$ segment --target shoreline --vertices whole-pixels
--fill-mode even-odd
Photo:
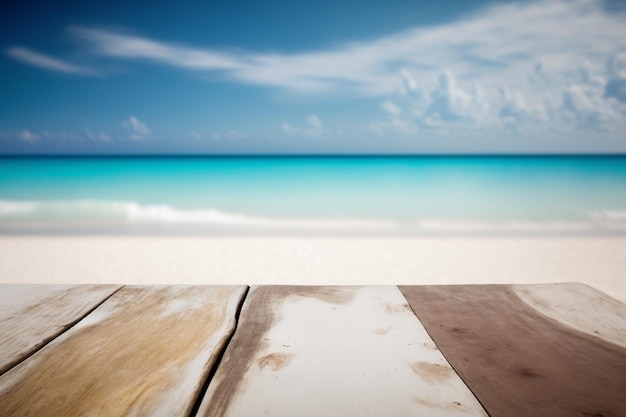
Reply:
[[[268,237],[120,236],[0,236],[0,283],[130,284],[195,284],[218,285],[222,284],[363,285],[407,285],[584,282],[626,303],[626,237],[514,237],[381,237],[365,238],[343,237]]]

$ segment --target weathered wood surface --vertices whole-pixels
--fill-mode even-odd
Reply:
[[[567,326],[588,334],[622,346],[626,348],[626,304],[607,295],[602,292],[582,283],[563,283],[556,284],[512,285],[511,287],[520,299],[541,313]]]
[[[236,311],[247,287],[170,287],[124,287],[71,329],[51,342],[32,356],[0,377],[0,416],[121,416],[125,415],[158,416],[183,416],[188,415],[221,348],[234,328]]]
[[[0,375],[31,354],[77,322],[104,300],[121,287],[116,285],[22,285],[2,284],[0,290]]]
[[[439,348],[481,402],[491,417],[626,416],[626,349],[620,344],[626,332],[623,305],[600,292],[579,284],[556,284],[542,286],[522,285],[400,286],[401,290]]]
[[[325,287],[263,286],[251,290],[244,304],[237,330],[229,345],[200,407],[198,416],[378,416],[485,416],[484,410],[438,350],[396,287]]]

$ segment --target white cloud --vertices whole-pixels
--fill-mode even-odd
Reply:
[[[141,140],[145,139],[150,135],[150,131],[145,123],[140,121],[134,116],[130,116],[128,120],[122,122],[123,126],[130,131],[130,138],[133,140]]]
[[[414,118],[414,116],[403,111],[401,107],[391,100],[384,100],[379,106],[387,114],[387,120],[374,122],[370,123],[366,126],[366,130],[377,136],[383,136],[388,133],[407,135],[414,135],[417,131],[417,127]]]
[[[123,58],[130,58],[151,60],[174,66],[200,70],[213,69],[233,69],[240,68],[243,64],[240,59],[221,52],[191,48],[180,45],[165,43],[134,35],[114,32],[100,29],[73,27],[69,31],[76,37],[90,43],[95,48],[94,52],[105,55]]]
[[[378,136],[384,136],[387,134],[399,134],[403,136],[412,136],[419,132],[416,123],[408,117],[400,117],[397,115],[390,115],[388,120],[369,123],[365,128],[366,131]]]
[[[396,105],[392,100],[386,100],[380,104],[380,107],[386,112],[392,115],[397,115],[401,113],[402,112],[401,108]]]
[[[296,129],[292,127],[292,126],[285,122],[284,121],[281,125],[281,128],[283,132],[290,136],[296,134]]]
[[[31,143],[35,143],[36,142],[40,139],[40,135],[37,134],[28,130],[25,130],[18,133],[17,136],[20,140]]]
[[[139,59],[195,71],[218,71],[233,81],[303,92],[329,92],[382,98],[381,108],[386,114],[387,120],[370,122],[369,131],[391,131],[414,134],[422,128],[433,129],[454,127],[460,132],[487,127],[520,126],[524,124],[538,128],[542,125],[565,130],[626,121],[626,29],[624,13],[606,11],[601,0],[541,0],[492,6],[461,20],[435,26],[419,27],[369,41],[337,45],[325,49],[286,54],[203,48],[160,41],[128,32],[74,27],[69,30],[94,53],[122,59]],[[297,127],[284,122],[281,127],[285,134],[318,137],[327,134],[321,122],[307,120],[306,126]]]
[[[493,117],[491,106],[485,93],[480,85],[474,85],[466,89],[459,87],[452,71],[444,71],[439,74],[436,84],[429,89],[419,90],[410,86],[410,81],[407,82],[409,93],[405,90],[398,95],[399,102],[388,100],[381,103],[380,107],[388,115],[387,120],[368,124],[368,130],[378,134],[381,130],[388,133],[399,133],[403,135],[416,135],[421,127],[430,130],[437,128],[448,128],[452,125],[459,124],[472,125],[478,127],[487,125]]]
[[[547,117],[546,110],[537,103],[531,105],[519,91],[512,91],[504,88],[500,90],[499,116],[503,118],[504,121],[523,121],[533,119],[545,120]]]
[[[447,121],[453,121],[464,117],[467,113],[470,107],[472,99],[470,95],[457,87],[455,79],[451,72],[446,71],[440,74],[437,86],[431,91],[431,103],[426,112],[426,118],[439,119]]]
[[[23,47],[11,47],[6,50],[7,55],[21,62],[41,68],[53,71],[79,75],[100,75],[97,71],[89,68],[76,65],[34,51]]]
[[[376,123],[371,123],[367,125],[366,130],[378,136],[382,136],[386,133],[385,130],[385,126],[380,122]]]
[[[57,140],[61,141],[80,142],[84,141],[84,137],[94,140],[106,140],[102,138],[98,138],[99,134],[95,134],[87,129],[84,130],[83,135],[79,135],[65,132],[64,131],[58,132],[47,131],[47,130],[42,133],[43,137],[47,139]],[[104,136],[108,138],[108,134]]]
[[[311,129],[319,131],[323,131],[323,125],[321,121],[318,117],[317,115],[313,114],[307,116],[305,120],[309,124]]]
[[[339,45],[329,49],[291,54],[265,54],[242,51],[224,51],[196,48],[158,41],[131,34],[108,31],[103,29],[73,28],[72,33],[89,44],[94,52],[115,57],[153,60],[164,64],[198,70],[223,70],[233,79],[255,84],[273,86],[302,91],[339,88],[354,89],[360,93],[382,95],[404,90],[413,90],[428,82],[445,67],[453,71],[460,77],[482,77],[513,84],[524,82],[519,77],[526,67],[541,62],[547,71],[558,72],[568,71],[583,58],[593,61],[626,46],[626,28],[620,15],[610,15],[603,8],[600,0],[545,1],[525,2],[492,7],[467,19],[433,27],[412,29],[372,41]]]
[[[402,92],[407,95],[415,95],[418,89],[418,83],[413,77],[410,72],[405,69],[400,72],[402,79],[403,88]]]
[[[84,135],[89,139],[93,141],[106,142],[111,142],[111,137],[107,134],[103,132],[94,132],[89,129],[84,129]]]
[[[305,126],[299,127],[292,126],[285,122],[282,123],[281,128],[284,133],[290,136],[295,136],[315,138],[321,137],[327,135],[329,132],[325,129],[323,124],[317,115],[312,114],[305,117],[306,124]]]
[[[236,82],[279,88],[301,93],[325,91],[375,99],[382,110],[381,121],[367,121],[366,130],[377,134],[392,132],[413,135],[424,129],[466,133],[472,129],[516,128],[537,133],[542,130],[585,134],[584,129],[623,131],[626,117],[626,13],[605,8],[602,0],[539,0],[526,2],[522,1],[487,7],[463,19],[434,26],[418,27],[368,41],[337,44],[326,48],[290,53],[270,53],[220,48],[203,48],[152,39],[132,32],[83,27],[70,28],[71,34],[87,46],[87,50],[105,57],[150,61],[157,64],[204,72],[217,71],[222,76]],[[54,71],[86,75],[97,75],[94,70],[73,64],[21,47],[6,49],[8,55],[25,63]],[[304,125],[281,124],[282,131],[290,136],[320,137],[330,134],[316,115],[309,115]],[[151,133],[145,123],[131,116],[124,124],[134,140],[147,138]],[[207,135],[216,140],[241,138],[241,132],[224,132]]]

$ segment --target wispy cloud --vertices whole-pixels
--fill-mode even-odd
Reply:
[[[89,128],[85,128],[80,131],[76,132],[57,131],[45,130],[39,132],[27,129],[19,131],[10,131],[4,133],[4,138],[12,140],[17,140],[28,143],[37,143],[41,144],[45,143],[52,144],[52,143],[85,142],[92,141],[90,142],[113,143],[113,138],[111,135],[101,131],[95,131]]]
[[[380,107],[386,112],[391,115],[397,115],[401,113],[402,112],[401,108],[396,105],[392,100],[386,100],[380,104]]]
[[[346,44],[324,50],[291,54],[263,54],[242,51],[234,52],[189,47],[155,40],[131,34],[91,28],[70,28],[74,36],[88,43],[92,51],[114,57],[152,60],[164,64],[196,70],[224,70],[233,79],[249,83],[287,88],[294,90],[328,90],[336,88],[350,89],[367,94],[388,94],[403,89],[408,77],[420,84],[436,82],[439,73],[444,69],[453,70],[459,78],[479,79],[487,73],[492,80],[515,82],[528,65],[542,64],[547,71],[570,71],[584,59],[596,62],[626,45],[626,28],[621,17],[607,14],[598,0],[575,0],[571,1],[542,1],[493,7],[468,19],[434,27],[413,29],[368,42]]]
[[[138,119],[134,116],[130,116],[128,119],[122,122],[122,126],[126,128],[130,133],[130,138],[133,140],[142,140],[148,138],[150,134],[150,130],[146,124]]]
[[[51,71],[60,72],[69,74],[95,76],[100,75],[98,71],[86,67],[75,65],[65,61],[22,47],[11,47],[6,50],[7,55],[23,63]]]
[[[380,106],[380,120],[371,120],[364,124],[369,132],[384,135],[391,133],[411,135],[444,131],[449,135],[462,136],[486,128],[496,135],[507,129],[526,132],[526,136],[536,135],[539,131],[584,134],[584,130],[616,124],[623,127],[626,119],[626,13],[618,11],[607,11],[602,0],[539,0],[528,2],[518,2],[488,7],[463,19],[435,26],[418,27],[368,41],[337,44],[325,48],[294,53],[264,53],[253,51],[199,47],[155,39],[132,32],[89,27],[70,27],[70,34],[85,45],[87,51],[106,59],[139,60],[201,73],[216,72],[233,82],[276,88],[298,93],[340,93],[344,96],[373,98]],[[90,70],[16,46],[6,53],[26,63],[66,73],[88,74]],[[309,114],[305,124],[282,123],[281,128],[285,134],[293,136],[320,137],[329,133],[317,116]],[[151,134],[148,125],[131,116],[124,124],[133,140],[145,139]],[[215,140],[237,138],[240,133],[221,133],[210,135]]]
[[[34,143],[38,141],[40,139],[40,135],[28,130],[25,130],[18,133],[17,134],[18,139],[22,141],[30,143]]]
[[[363,97],[385,97],[381,107],[388,119],[385,123],[372,122],[369,130],[407,132],[457,125],[462,133],[468,127],[501,126],[550,122],[577,124],[591,127],[616,120],[626,120],[626,14],[606,11],[601,0],[541,0],[493,6],[462,20],[436,26],[416,28],[369,41],[338,45],[326,49],[288,54],[200,48],[160,41],[131,33],[94,28],[74,27],[69,30],[94,53],[110,57],[145,60],[195,71],[218,71],[232,81],[279,88],[302,93],[327,91]],[[300,134],[320,135],[320,129],[308,122],[308,126],[299,128],[283,123],[282,130],[290,135],[300,129]]]
[[[85,137],[93,141],[104,142],[111,142],[111,136],[103,132],[93,132],[92,130],[88,129],[84,129],[83,132]]]
[[[237,57],[221,52],[187,47],[182,45],[172,44],[134,35],[108,31],[101,29],[78,27],[72,27],[68,30],[76,37],[90,44],[94,52],[104,55],[123,58],[129,58],[149,60],[178,67],[200,70],[233,69],[242,67],[241,57]]]
[[[305,117],[306,125],[302,127],[293,126],[285,122],[281,125],[282,131],[286,134],[290,136],[308,137],[315,138],[324,136],[328,134],[328,132],[324,127],[322,122],[316,114],[312,114]]]

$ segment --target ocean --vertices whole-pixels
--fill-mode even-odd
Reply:
[[[237,234],[377,235],[558,234],[622,235],[626,233],[626,156],[410,156],[186,157],[0,157],[0,234],[176,234],[223,235]]]

